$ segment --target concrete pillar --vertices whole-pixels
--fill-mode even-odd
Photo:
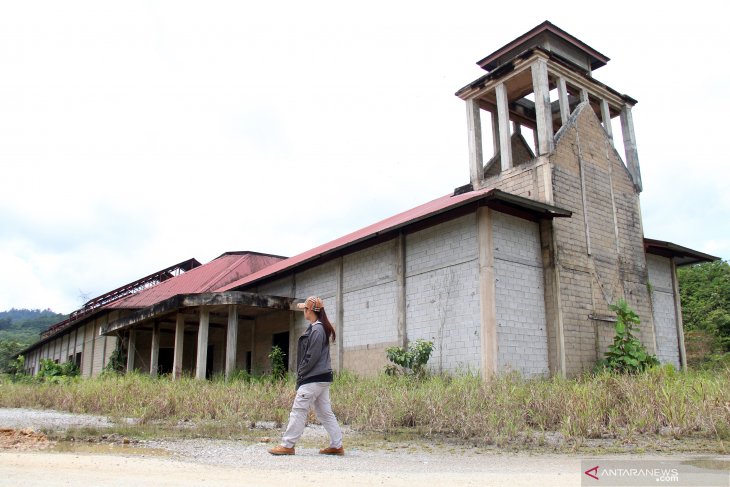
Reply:
[[[561,123],[564,125],[567,121],[570,114],[569,100],[566,82],[563,77],[558,77],[558,88],[559,102],[561,118]]]
[[[406,254],[406,236],[401,232],[396,239],[395,246],[395,274],[397,290],[396,304],[397,324],[397,338],[399,345],[405,348],[407,345],[406,310],[406,274],[405,276],[406,264],[405,260]]]
[[[580,94],[580,99],[581,103],[588,102],[589,100],[589,96],[587,90],[583,89],[581,89]]]
[[[610,109],[607,100],[601,100],[601,110],[602,120],[603,126],[613,146],[612,122],[611,124]]]
[[[562,301],[560,289],[560,270],[556,245],[554,225],[554,220],[541,220],[539,224],[541,241],[541,254],[544,273],[544,288],[546,311],[546,321],[548,336],[548,351],[550,374],[565,377],[566,373],[566,367],[564,333],[562,307]]]
[[[627,167],[633,179],[634,184],[640,193],[643,188],[641,178],[640,169],[633,124],[631,109],[630,105],[625,105],[622,110],[620,115],[626,159]]]
[[[479,188],[483,179],[483,156],[480,111],[478,104],[473,98],[466,101],[468,136],[470,181],[475,189]]]
[[[506,87],[503,83],[499,83],[496,87],[496,93],[497,113],[499,130],[500,156],[501,172],[512,168],[512,154],[511,149],[509,111]]]
[[[337,349],[337,366],[336,370],[340,373],[343,369],[343,360],[344,356],[343,343],[344,296],[343,267],[343,258],[341,257],[337,260],[336,273],[336,323],[335,323],[337,338],[336,337]],[[292,322],[291,329],[294,330],[294,322]],[[292,369],[296,368],[294,363],[292,363]],[[289,353],[290,357],[294,355],[293,353]],[[292,333],[291,337],[294,338]]]
[[[151,350],[150,363],[150,375],[153,377],[157,377],[158,373],[159,357],[160,331],[160,327],[159,322],[155,321],[152,328]]]
[[[176,323],[174,345],[173,375],[173,380],[182,377],[182,365],[184,341],[184,327],[185,329],[184,316],[178,312],[176,319]]]
[[[675,259],[671,257],[671,265],[672,281],[675,315],[675,321],[677,330],[679,353],[679,357],[682,370],[686,372],[688,369],[685,344],[685,340],[683,330],[683,320],[678,280]]]
[[[238,332],[238,308],[234,305],[229,305],[228,308],[227,336],[226,341],[226,355],[225,376],[227,380],[235,370],[236,366],[237,340]]]
[[[126,369],[128,373],[134,371],[134,360],[136,352],[136,331],[133,327],[129,331],[127,353],[127,362]]]
[[[206,379],[207,350],[208,346],[209,318],[209,310],[201,306],[200,310],[198,332],[197,350],[196,369],[196,379]]]
[[[552,118],[549,88],[549,83],[547,67],[547,62],[543,59],[538,59],[531,66],[535,103],[538,143],[537,151],[539,155],[545,155],[553,151],[554,147]]]
[[[499,123],[498,116],[496,112],[490,112],[492,129],[493,151],[494,155],[499,154],[500,152],[499,127]]]
[[[479,266],[480,312],[480,325],[482,372],[483,378],[486,380],[494,376],[498,369],[497,325],[496,320],[496,288],[494,266],[492,214],[490,209],[486,207],[480,207],[477,211],[477,230],[478,234]]]

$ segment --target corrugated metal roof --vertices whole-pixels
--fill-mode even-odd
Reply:
[[[487,188],[455,195],[450,194],[388,218],[290,258],[276,263],[262,270],[213,290],[217,292],[225,292],[253,283],[262,279],[275,276],[293,268],[366,240],[380,236],[437,215],[480,200],[489,200],[501,203],[504,206],[512,206],[537,214],[543,214],[546,218],[571,216],[571,212],[552,206],[517,196],[495,189]]]
[[[720,258],[678,245],[671,242],[656,240],[654,239],[644,238],[644,246],[646,253],[653,254],[675,259],[675,264],[678,266],[688,265],[703,262],[710,262],[720,260]]]
[[[224,254],[208,263],[161,283],[156,286],[142,291],[110,304],[107,308],[119,308],[126,309],[147,307],[179,294],[204,293],[228,284],[267,267],[284,259],[284,257],[250,252],[231,252]]]

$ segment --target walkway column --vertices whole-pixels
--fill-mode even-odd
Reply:
[[[498,119],[500,151],[501,172],[512,168],[512,162],[511,141],[508,100],[506,88],[503,82],[496,86],[496,98]]]
[[[554,147],[553,132],[552,115],[549,90],[549,83],[547,67],[547,62],[543,59],[538,59],[531,66],[534,92],[538,140],[538,145],[537,149],[538,155],[545,155],[553,151]]]
[[[151,377],[157,377],[158,373],[159,355],[160,331],[160,327],[159,322],[155,321],[152,328],[151,354],[150,361],[150,373]]]
[[[226,345],[226,357],[225,376],[227,380],[235,370],[236,366],[237,343],[238,327],[238,308],[234,305],[228,305],[228,312],[227,334]]]
[[[468,133],[469,161],[470,173],[470,181],[475,190],[479,188],[483,179],[483,163],[480,109],[475,99],[470,99],[466,101]]]
[[[477,222],[479,261],[480,317],[482,375],[485,380],[491,378],[497,372],[498,364],[496,309],[496,288],[494,266],[492,217],[491,210],[486,207],[480,207],[477,211]]]
[[[206,377],[207,354],[208,342],[209,320],[209,310],[201,306],[200,311],[198,333],[196,371],[196,379],[205,379]]]
[[[641,179],[640,170],[632,117],[630,105],[625,105],[622,110],[620,115],[626,159],[627,167],[639,192],[641,192],[643,188]]]
[[[173,375],[173,380],[182,377],[182,372],[183,349],[184,343],[184,327],[185,329],[184,316],[178,312],[176,319],[175,337],[174,346]]]
[[[136,331],[133,327],[129,331],[127,353],[127,364],[126,368],[128,373],[134,371],[134,358],[136,351]]]

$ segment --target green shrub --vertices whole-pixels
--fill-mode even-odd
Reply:
[[[616,333],[612,345],[609,346],[604,359],[598,363],[598,368],[620,373],[635,373],[642,372],[650,367],[660,364],[655,356],[648,353],[645,347],[633,333],[638,327],[640,320],[638,316],[628,305],[624,299],[620,299],[617,304],[609,306],[617,315],[615,329]]]
[[[274,345],[271,350],[268,356],[270,360],[271,364],[272,376],[272,380],[279,381],[283,380],[286,374],[286,368],[284,362],[285,356],[282,350],[278,345]]]
[[[400,347],[390,347],[386,349],[387,358],[394,364],[400,366],[403,370],[421,378],[426,375],[426,365],[429,359],[433,349],[433,342],[419,339],[409,345],[407,349]],[[387,375],[396,375],[397,369],[392,366],[388,365],[385,370]]]

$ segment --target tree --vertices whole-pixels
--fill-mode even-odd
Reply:
[[[716,340],[717,351],[730,352],[730,264],[726,261],[714,261],[685,267],[678,269],[678,279],[679,283],[684,327],[685,331],[693,331],[698,330],[711,334]]]

